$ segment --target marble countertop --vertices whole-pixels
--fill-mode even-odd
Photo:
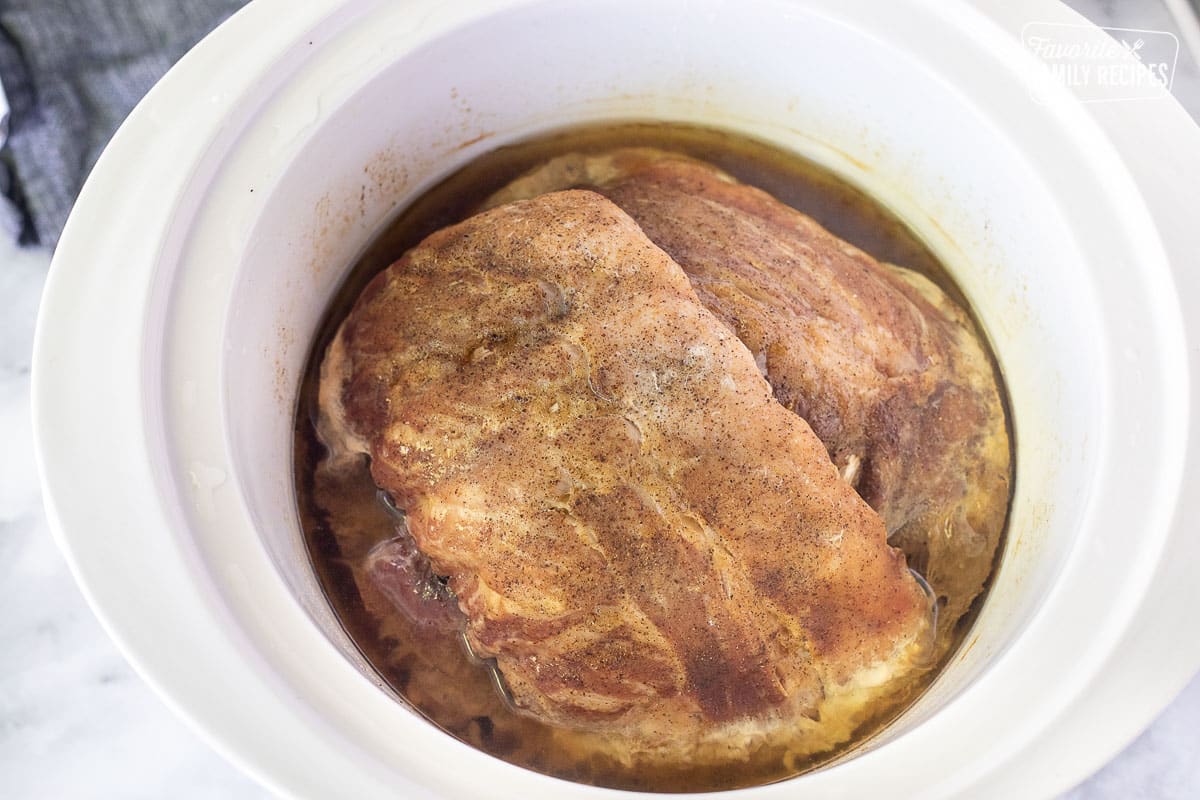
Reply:
[[[88,608],[52,540],[42,508],[34,464],[30,409],[30,354],[36,309],[50,257],[42,250],[20,250],[0,236],[0,607],[7,610],[0,618],[0,796],[16,798],[258,798],[270,795],[216,754],[150,691],[119,655]],[[1152,726],[1102,770],[1065,796],[1074,800],[1153,798],[1157,800],[1200,797],[1200,677],[1196,678]],[[1128,1],[1072,0],[1071,5],[1101,25],[1174,30],[1174,23],[1159,0]],[[1174,92],[1200,117],[1200,72],[1186,54],[1181,54]]]

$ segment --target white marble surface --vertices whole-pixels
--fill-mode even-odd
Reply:
[[[33,461],[29,390],[30,351],[36,307],[49,260],[43,251],[19,251],[0,236],[0,609],[0,765],[0,798],[261,798],[269,794],[222,760],[154,696],[117,653],[86,606],[51,538],[41,506]],[[1066,795],[1073,800],[1171,800],[1200,797],[1200,681],[1198,677],[1147,731],[1096,775]],[[1071,4],[1101,24],[1129,27],[1170,28],[1170,19],[1156,0],[1133,1],[1074,0]],[[1200,113],[1200,77],[1193,63],[1182,60],[1175,91],[1196,113]]]
[[[0,237],[0,610],[0,732],[0,798],[254,798],[269,796],[214,753],[147,688],[117,652],[86,605],[50,535],[42,508],[34,463],[30,408],[30,354],[35,313],[49,258],[42,251],[17,251]]]

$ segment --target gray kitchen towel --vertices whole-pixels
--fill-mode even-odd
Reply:
[[[0,78],[10,106],[8,138],[0,152],[0,190],[22,221],[21,241],[54,247],[85,178],[121,121],[168,68],[202,37],[247,0],[0,0]]]

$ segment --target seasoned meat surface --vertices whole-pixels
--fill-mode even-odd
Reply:
[[[778,400],[809,423],[847,482],[883,517],[893,544],[901,548],[944,600],[938,626],[948,630],[964,615],[990,575],[1006,517],[1009,496],[1010,448],[995,373],[966,314],[935,285],[914,272],[883,264],[826,231],[812,219],[707,164],[680,155],[647,148],[627,148],[594,155],[572,154],[556,158],[505,187],[484,205],[494,205],[569,187],[587,187],[611,199],[684,269],[701,303],[733,331],[750,351]]]
[[[776,401],[752,354],[699,299],[683,270],[613,203],[590,191],[563,191],[499,207],[432,235],[367,285],[322,363],[322,429],[335,450],[369,453],[373,478],[405,512],[412,537],[458,600],[472,652],[495,661],[515,704],[554,724],[602,733],[628,752],[679,758],[707,751],[731,758],[765,741],[809,735],[814,750],[843,741],[929,657],[930,602],[898,551],[888,546],[883,522],[841,477],[807,423]],[[408,552],[389,553],[386,564],[407,564]]]

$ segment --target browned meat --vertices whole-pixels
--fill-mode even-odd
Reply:
[[[948,630],[966,612],[990,575],[1007,512],[1010,472],[1009,442],[995,375],[967,316],[938,287],[914,272],[882,264],[823,229],[810,218],[709,165],[679,155],[651,149],[629,148],[592,156],[577,154],[556,158],[500,191],[486,205],[494,205],[567,187],[588,187],[605,195],[633,217],[649,237],[683,267],[702,304],[723,321],[750,350],[779,402],[807,420],[844,477],[884,519],[891,539],[945,600],[939,625]]]
[[[322,430],[337,448],[370,452],[372,476],[405,511],[412,536],[453,591],[467,619],[466,638],[476,654],[494,658],[516,704],[552,723],[601,733],[627,755],[735,758],[766,742],[784,739],[815,752],[845,740],[929,656],[930,602],[887,539],[881,520],[840,477],[807,423],[777,403],[749,352],[701,302],[681,269],[612,203],[591,192],[567,191],[497,208],[434,234],[371,282],[344,324],[322,364]]]

